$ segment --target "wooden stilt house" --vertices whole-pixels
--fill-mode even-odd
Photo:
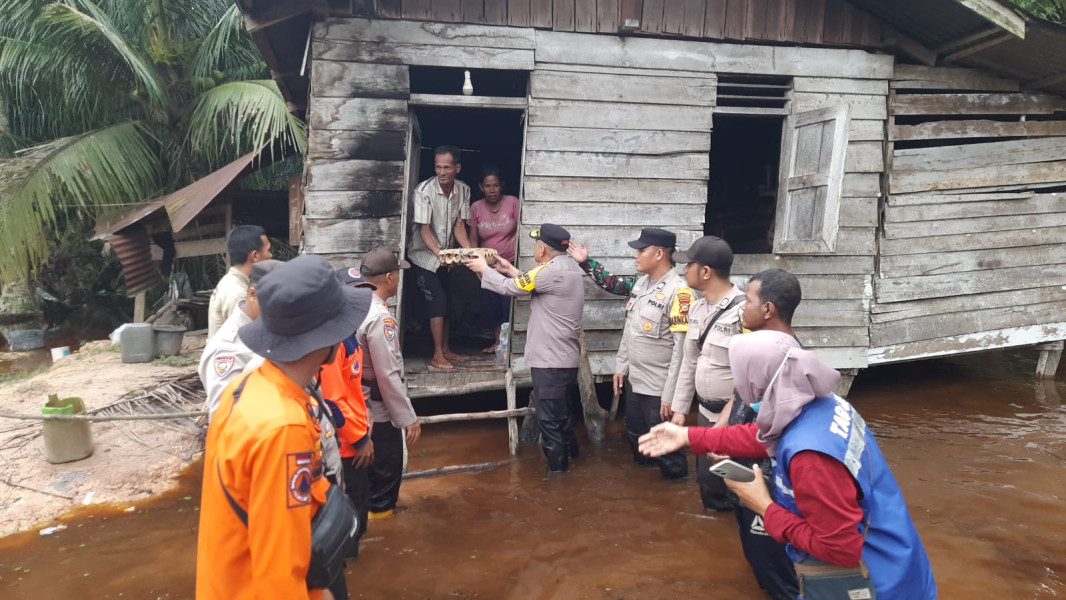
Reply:
[[[547,220],[564,225],[613,272],[632,273],[631,250],[624,244],[646,225],[676,230],[682,247],[704,233],[725,237],[736,248],[735,280],[775,266],[798,274],[805,294],[794,324],[803,343],[849,374],[870,365],[1006,347],[1042,345],[1044,372],[1052,372],[1066,335],[1066,52],[1066,32],[996,0],[402,0],[239,0],[254,35],[293,110],[306,114],[310,132],[303,196],[302,248],[344,263],[381,244],[399,252],[407,243],[410,189],[426,172],[426,148],[459,134],[504,167],[521,201],[520,267],[532,264],[529,229]],[[600,376],[612,374],[624,304],[587,283],[584,324],[592,371]],[[503,371],[474,374],[413,374],[410,380],[415,394],[504,384]],[[521,383],[528,302],[514,302],[512,375]],[[463,71],[470,71],[475,94],[462,96]]]

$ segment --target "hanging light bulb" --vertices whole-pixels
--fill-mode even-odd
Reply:
[[[470,71],[465,69],[464,74],[464,82],[462,88],[463,94],[468,96],[473,94],[473,87],[470,76]]]

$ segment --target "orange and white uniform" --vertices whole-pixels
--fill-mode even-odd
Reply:
[[[197,554],[196,593],[197,600],[321,599],[321,590],[307,590],[305,579],[310,561],[312,516],[325,501],[329,483],[322,475],[322,455],[317,402],[268,360],[257,369],[231,383],[220,398],[207,434]],[[238,510],[246,512],[247,526],[241,519]],[[236,403],[233,395],[244,382]]]
[[[344,424],[338,430],[338,441],[341,458],[355,457],[357,449],[369,441],[369,430],[368,405],[365,399],[361,382],[363,358],[363,351],[353,337],[341,343],[333,362],[323,366],[320,372],[321,390],[323,397],[337,404],[344,417]]]

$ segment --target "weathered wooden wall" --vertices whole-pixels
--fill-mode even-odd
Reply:
[[[592,255],[614,273],[633,273],[632,251],[626,244],[645,226],[660,226],[676,231],[682,248],[701,235],[707,195],[708,160],[713,122],[717,74],[793,76],[791,109],[794,113],[847,103],[852,113],[840,215],[840,229],[835,252],[827,255],[739,255],[735,260],[734,281],[743,286],[750,275],[767,268],[786,268],[799,275],[805,296],[796,321],[799,337],[837,368],[865,367],[876,238],[877,212],[888,90],[893,58],[854,51],[749,46],[537,32],[529,113],[519,266],[532,265],[528,231],[546,220],[567,226],[576,239],[589,243]],[[585,326],[594,373],[611,374],[620,336],[625,300],[603,292],[586,280]],[[517,303],[515,349],[519,354],[524,347],[528,302]]]
[[[565,32],[618,33],[624,25],[630,33],[657,35],[664,34],[721,40],[791,42],[811,45],[818,44],[879,48],[882,40],[882,26],[876,18],[856,8],[845,0],[434,0],[360,0],[350,3],[346,0],[331,10],[336,16],[376,16],[382,18],[527,27]]]
[[[871,363],[914,359],[960,352],[1031,344],[1066,339],[1066,196],[1053,190],[1066,185],[1066,119],[1066,98],[1021,92],[1018,83],[975,70],[898,66],[892,84],[889,182],[871,322]]]

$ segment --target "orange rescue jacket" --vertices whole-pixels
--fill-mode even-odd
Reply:
[[[336,403],[344,416],[344,423],[338,430],[338,439],[341,456],[347,458],[356,456],[356,448],[363,446],[368,438],[368,410],[362,388],[361,380],[362,366],[362,347],[355,344],[349,344],[347,340],[338,348],[334,361],[323,366],[320,372],[321,390],[323,397]]]

